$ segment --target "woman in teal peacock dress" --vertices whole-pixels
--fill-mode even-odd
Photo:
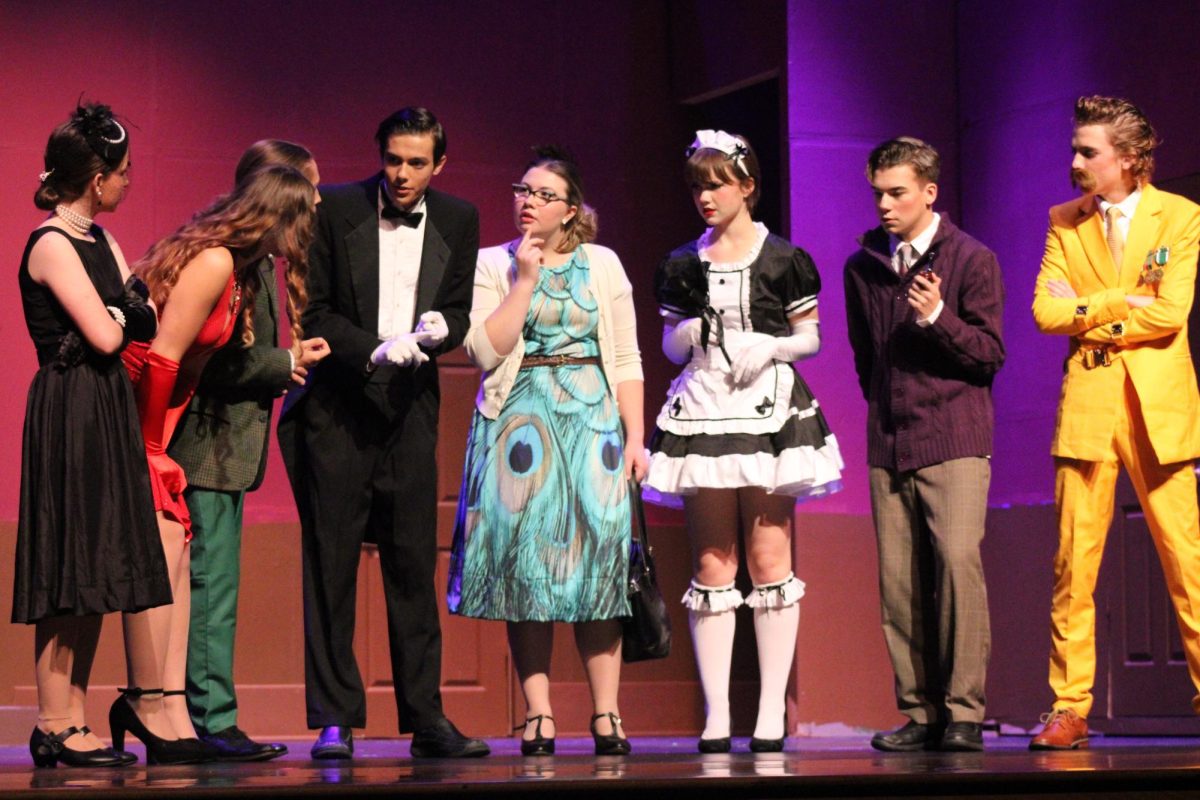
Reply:
[[[621,728],[617,700],[621,660],[621,617],[629,614],[627,595],[630,536],[629,475],[644,476],[647,460],[643,443],[643,387],[630,284],[612,250],[588,243],[595,236],[595,214],[584,204],[576,166],[558,150],[542,149],[513,190],[515,222],[523,235],[518,241],[480,251],[467,352],[484,373],[469,436],[451,562],[447,604],[453,614],[508,621],[508,638],[528,708],[521,752],[536,756],[554,752],[554,723],[550,705],[548,677],[554,622],[574,623],[575,639],[589,679],[594,707],[592,727],[597,753],[628,753],[630,748]]]

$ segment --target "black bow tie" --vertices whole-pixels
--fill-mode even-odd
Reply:
[[[413,212],[405,211],[390,203],[384,203],[381,212],[382,219],[392,220],[397,221],[399,225],[404,225],[416,229],[419,225],[423,216],[423,212]]]

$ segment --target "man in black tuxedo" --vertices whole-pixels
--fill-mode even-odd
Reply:
[[[412,754],[417,757],[468,757],[488,754],[487,743],[462,735],[443,714],[440,692],[441,637],[434,583],[436,551],[436,444],[439,398],[436,356],[460,345],[468,328],[479,233],[477,209],[465,201],[427,188],[446,163],[444,129],[427,109],[409,107],[386,118],[376,132],[383,170],[365,181],[323,188],[315,238],[310,255],[307,307],[302,318],[306,335],[326,338],[331,354],[312,374],[302,396],[289,396],[278,432],[302,524],[307,723],[321,732],[312,750],[313,758],[349,758],[353,751],[351,728],[366,725],[366,696],[352,647],[355,618],[357,570],[362,542],[374,542],[379,549],[387,610],[392,670],[401,732],[413,732]]]

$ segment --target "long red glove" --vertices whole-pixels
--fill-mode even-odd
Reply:
[[[136,396],[143,438],[150,468],[156,472],[165,490],[176,495],[180,494],[187,485],[182,468],[166,454],[167,443],[165,432],[167,414],[180,366],[178,362],[163,356],[151,350],[147,354],[136,389]]]

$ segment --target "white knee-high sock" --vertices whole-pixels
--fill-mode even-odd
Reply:
[[[735,611],[743,602],[742,596],[733,587],[733,583],[719,587],[709,587],[694,582],[682,600],[688,608],[689,627],[691,632],[699,675],[706,703],[706,723],[701,737],[705,739],[718,739],[730,736],[729,684],[736,618]]]
[[[761,739],[778,739],[785,736],[786,695],[788,680],[795,654],[799,619],[799,599],[804,595],[804,584],[790,574],[784,581],[767,585],[756,585],[746,601],[752,606],[760,674],[760,699],[754,737]]]

